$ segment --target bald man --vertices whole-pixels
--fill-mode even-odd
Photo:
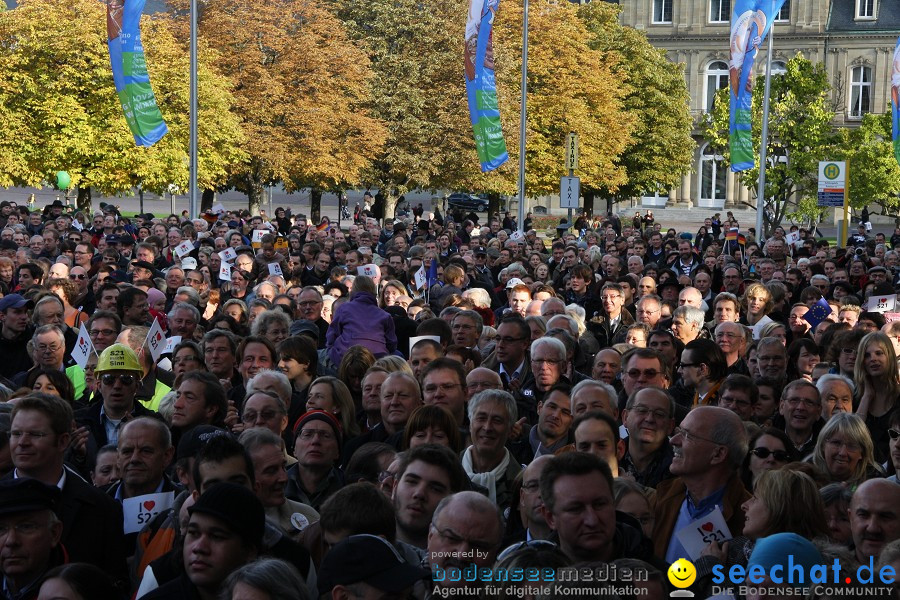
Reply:
[[[502,381],[499,374],[496,372],[484,367],[478,367],[470,371],[466,377],[467,395],[469,400],[476,394],[487,389],[503,389]]]

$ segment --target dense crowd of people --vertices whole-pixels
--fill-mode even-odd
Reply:
[[[900,375],[900,326],[890,300],[900,282],[900,228],[890,240],[861,228],[840,249],[795,227],[758,241],[729,215],[708,218],[695,234],[664,230],[649,211],[632,219],[581,217],[550,232],[517,231],[511,216],[414,212],[410,217],[380,220],[359,209],[346,231],[324,220],[316,226],[280,207],[271,218],[235,212],[125,218],[111,205],[92,215],[68,211],[59,200],[41,210],[0,202],[0,571],[4,598],[328,598],[550,597],[664,598],[674,584],[704,598],[718,593],[716,574],[736,568],[770,568],[790,554],[806,565],[840,563],[842,586],[859,565],[900,568]],[[491,587],[488,574],[538,568],[553,588]],[[769,577],[751,597],[795,596],[796,584]],[[692,561],[697,579],[680,586],[667,572],[680,558]],[[602,590],[585,588],[586,572],[606,575]]]

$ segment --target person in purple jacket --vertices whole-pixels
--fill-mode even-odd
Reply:
[[[385,311],[378,307],[376,286],[372,278],[360,274],[354,280],[349,302],[342,304],[334,314],[326,336],[326,349],[334,365],[339,365],[345,353],[351,346],[360,345],[370,350],[378,358],[395,352],[397,348],[397,340],[392,317]]]

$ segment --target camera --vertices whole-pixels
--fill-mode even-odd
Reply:
[[[856,248],[855,250],[855,254],[856,256],[860,256],[864,254],[865,250],[862,248]]]

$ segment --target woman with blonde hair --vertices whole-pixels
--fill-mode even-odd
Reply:
[[[856,385],[856,394],[853,403],[857,405],[856,414],[863,419],[871,434],[875,448],[874,459],[880,464],[886,461],[889,455],[888,444],[889,415],[896,405],[896,401],[900,393],[900,378],[898,378],[897,359],[891,340],[886,334],[877,331],[865,335],[859,343],[852,379]]]
[[[713,541],[694,563],[697,573],[698,588],[711,592],[712,571],[715,566],[723,566],[726,573],[735,565],[746,567],[757,540],[778,533],[794,533],[809,540],[827,539],[828,529],[823,503],[816,483],[805,473],[784,469],[764,471],[758,478],[751,498],[742,504],[741,508],[747,516],[742,534],[721,545]]]
[[[831,482],[839,482],[852,487],[856,487],[867,479],[881,475],[881,470],[874,460],[874,448],[871,436],[865,422],[856,414],[841,412],[833,415],[819,433],[812,457],[813,464],[826,473]]]
[[[760,283],[753,283],[747,287],[744,294],[741,299],[741,303],[745,316],[746,324],[753,329],[753,335],[754,339],[761,339],[760,333],[762,328],[773,321],[768,315],[774,307],[774,303],[770,292],[766,286]]]
[[[359,428],[355,419],[355,405],[349,389],[339,378],[328,376],[322,376],[314,380],[309,387],[306,406],[307,411],[315,409],[324,410],[337,416],[341,424],[342,432],[346,440],[359,434]]]

